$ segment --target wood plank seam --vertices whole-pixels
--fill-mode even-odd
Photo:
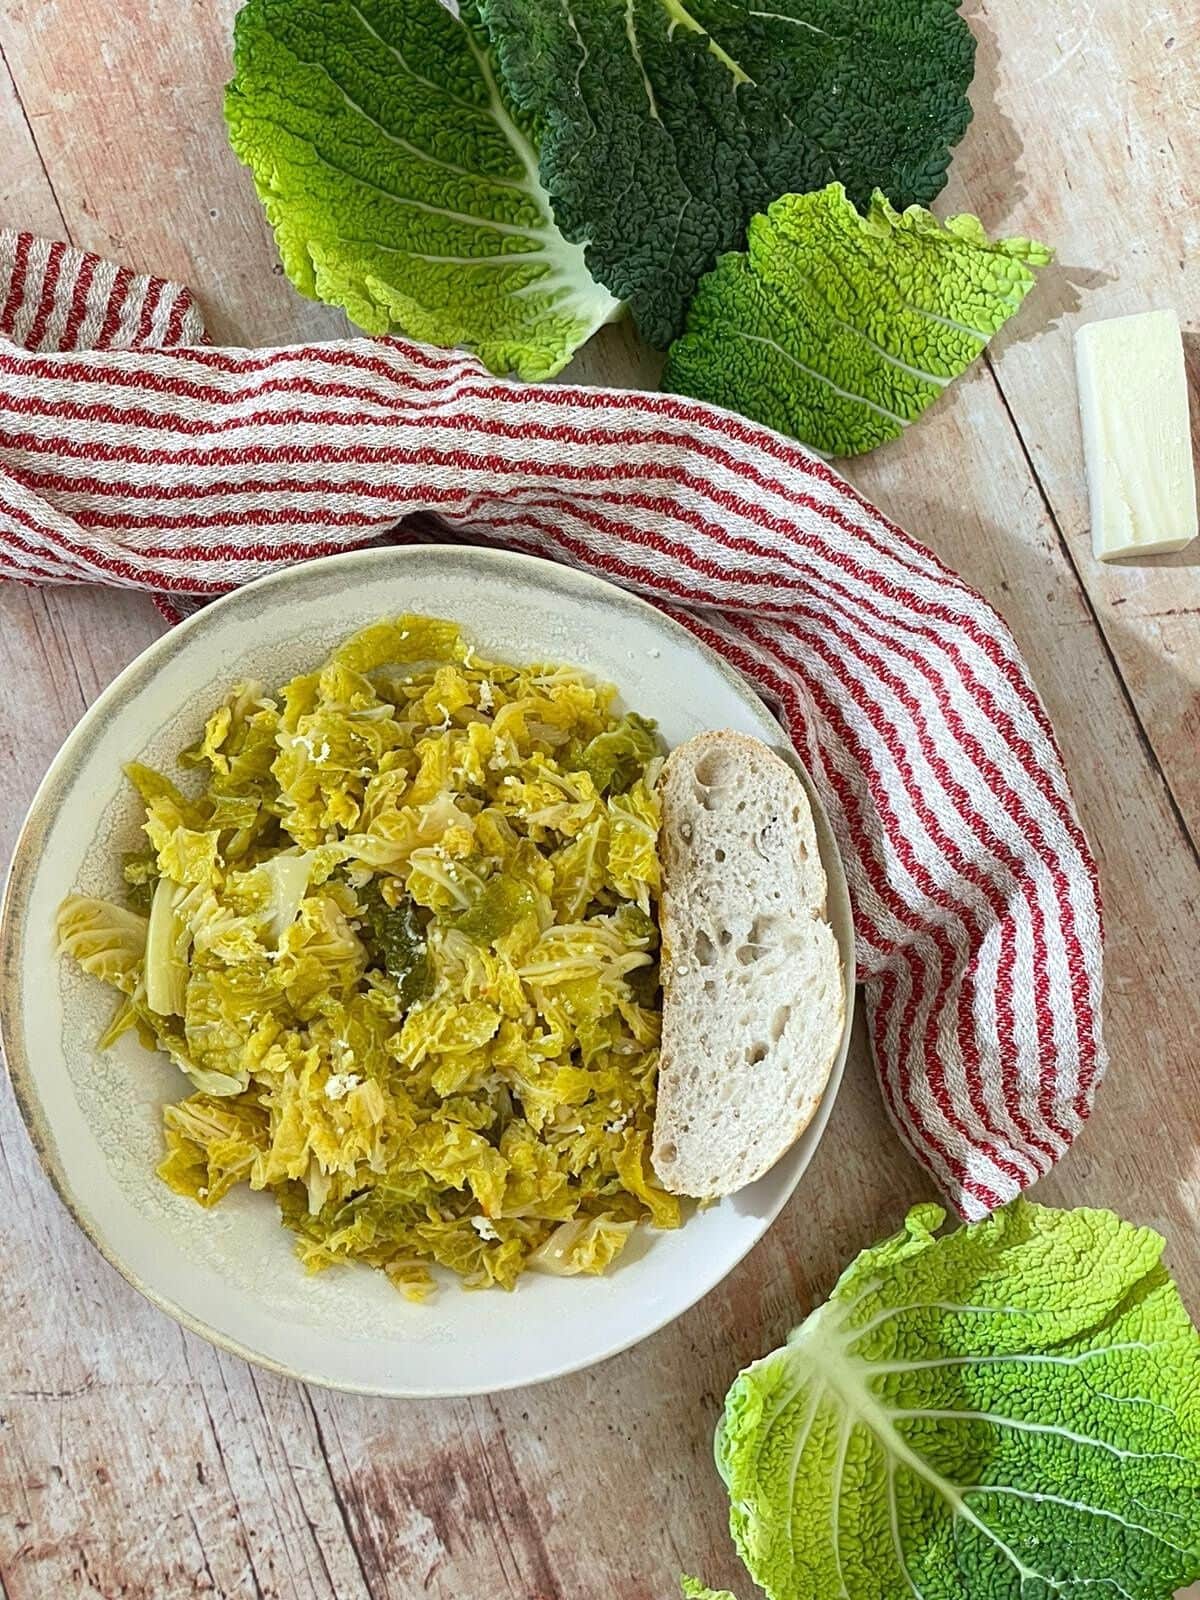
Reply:
[[[300,1489],[289,1453],[285,1448],[281,1448],[280,1455],[303,1518],[308,1528],[327,1588],[330,1600],[345,1600],[344,1596],[339,1596],[336,1581],[316,1524],[308,1509]],[[259,1370],[249,1363],[246,1369],[266,1432],[274,1437],[274,1420],[266,1405],[259,1382]],[[348,1543],[361,1575],[362,1565],[357,1548],[348,1536]],[[311,1417],[312,1413],[306,1386],[297,1386]],[[336,1500],[336,1489],[326,1460],[325,1467],[329,1480],[331,1496]],[[265,1482],[270,1474],[269,1464],[259,1460]]]
[[[533,1578],[537,1587],[529,1591],[548,1600],[557,1600],[559,1591],[538,1522],[513,1460],[500,1416],[491,1397],[484,1396],[469,1400],[471,1418],[479,1442],[483,1478],[495,1516],[496,1523],[515,1571],[522,1582],[527,1582],[526,1565],[530,1552],[514,1540],[504,1508],[508,1505],[507,1496],[502,1500],[492,1469],[492,1458],[488,1450],[488,1439],[481,1421],[480,1411],[486,1411],[499,1442],[515,1500],[518,1529],[532,1545]]]
[[[234,1507],[239,1538],[246,1560],[246,1570],[252,1581],[256,1600],[266,1600],[254,1562],[250,1537],[243,1518],[240,1498],[236,1492],[226,1458],[222,1438],[211,1409],[206,1388],[202,1380],[197,1378],[191,1366],[187,1332],[180,1328],[185,1368],[192,1384],[198,1393],[221,1468],[230,1504]],[[203,1539],[199,1537],[199,1545],[206,1569],[212,1573]]]
[[[204,1571],[207,1577],[214,1595],[219,1594],[219,1587],[209,1560],[204,1540],[194,1509],[188,1507],[188,1517],[199,1550]]]
[[[547,1574],[553,1583],[553,1565],[534,1506],[524,1486],[519,1468],[513,1456],[503,1419],[494,1397],[486,1396],[483,1401],[490,1415],[507,1467],[508,1471],[519,1501],[521,1518],[526,1523],[526,1532],[533,1541],[539,1568],[539,1581],[544,1581]]]
[[[331,1462],[328,1448],[317,1410],[310,1391],[307,1385],[300,1385],[300,1391],[311,1416],[318,1446],[330,1484],[332,1495],[335,1503],[366,1594],[373,1600],[384,1600],[370,1581],[356,1537],[351,1517]]]
[[[9,64],[2,42],[0,42],[0,63],[9,79],[15,99],[28,133],[31,147],[35,153],[48,190],[60,220],[63,239],[72,244],[76,243],[67,224],[64,211],[54,184],[51,178],[34,128],[23,99],[18,81]],[[14,226],[21,228],[22,218],[11,219]]]
[[[1200,842],[1192,834],[1178,798],[1154,746],[1110,640],[1101,615],[1085,582],[1069,542],[1064,535],[1059,518],[1002,384],[990,353],[985,351],[984,359],[1048,517],[1065,560],[1075,580],[1081,600],[1095,628],[1098,638],[1133,720],[1139,741],[1150,765],[1159,778],[1175,824],[1194,861],[1200,867]]]

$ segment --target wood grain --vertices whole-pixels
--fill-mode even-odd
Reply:
[[[981,44],[981,70],[973,93],[979,118],[956,158],[942,205],[977,211],[990,229],[1039,237],[1058,253],[1020,317],[995,341],[989,360],[1070,565],[1074,568],[1193,842],[1200,843],[1200,541],[1177,555],[1109,565],[1093,559],[1074,377],[1073,332],[1085,322],[1157,308],[1174,308],[1188,331],[1194,432],[1200,436],[1200,7],[1155,0],[1131,10],[1126,0],[1090,0],[1069,8],[976,0],[966,9]]]
[[[727,1382],[827,1293],[843,1263],[932,1191],[887,1125],[861,1033],[824,1141],[796,1199],[749,1259],[695,1310],[638,1348],[582,1376],[491,1400],[411,1404],[330,1395],[257,1372],[174,1327],[110,1271],[71,1224],[41,1175],[6,1088],[0,1095],[0,1353],[0,1593],[12,1600],[172,1600],[211,1595],[240,1600],[666,1599],[682,1568],[747,1593],[725,1531],[724,1497],[711,1465],[711,1432]],[[1197,256],[1197,24],[1177,5],[1099,0],[1071,11],[1015,0],[993,8],[976,0],[967,9],[982,42],[975,124],[956,162],[948,207],[977,209],[989,226],[1047,237],[1061,254],[1009,339],[902,441],[853,467],[855,482],[988,595],[1011,622],[1055,721],[1104,879],[1108,928],[1106,1025],[1114,1063],[1087,1134],[1038,1196],[1057,1203],[1107,1203],[1166,1230],[1185,1297],[1200,1312],[1200,1082],[1197,971],[1200,875],[1191,846],[1200,812],[1196,765],[1197,573],[1188,561],[1106,570],[1089,557],[1071,366],[1070,331],[1081,318],[1175,302],[1187,319],[1186,272]],[[9,1],[0,14],[0,42],[14,79],[0,75],[0,222],[34,227],[194,284],[218,338],[263,343],[336,334],[340,317],[296,298],[282,281],[250,183],[225,146],[218,117],[233,0]],[[29,590],[0,588],[0,851],[7,853],[32,790],[82,708],[162,626],[148,601],[130,594]],[[654,383],[657,361],[612,327],[574,365],[587,381]]]
[[[0,227],[18,226],[52,237],[66,236],[67,225],[49,182],[28,121],[3,54],[0,49],[0,133],[3,139],[3,160],[0,164]]]
[[[139,271],[149,270],[186,282],[197,292],[214,339],[233,344],[285,343],[305,338],[330,338],[346,330],[341,315],[288,292],[250,181],[227,146],[221,113],[222,89],[229,75],[228,36],[236,4],[229,0],[180,5],[179,0],[115,0],[99,8],[69,0],[9,0],[0,12],[0,41],[55,192],[78,245],[103,253]]]

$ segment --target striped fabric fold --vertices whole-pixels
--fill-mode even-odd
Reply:
[[[981,1217],[1034,1182],[1066,1151],[1087,1117],[1106,1061],[1101,1036],[1101,916],[1096,873],[1047,716],[1006,624],[977,593],[870,505],[830,467],[779,436],[718,409],[671,396],[496,380],[469,357],[388,339],[255,351],[209,348],[188,291],[24,235],[0,233],[0,535],[0,575],[25,581],[103,583],[148,589],[168,617],[289,563],[370,543],[436,540],[501,545],[601,575],[652,600],[743,672],[773,708],[815,780],[838,838],[850,884],[868,1029],[886,1106],[905,1143],[965,1217]]]

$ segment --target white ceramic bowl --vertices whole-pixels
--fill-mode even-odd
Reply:
[[[625,704],[655,718],[670,746],[708,728],[733,727],[783,747],[781,730],[743,680],[678,625],[644,603],[601,581],[532,558],[445,546],[359,552],[299,566],[237,591],[155,643],[111,684],[67,740],[33,802],[13,859],[0,936],[0,1014],[8,1063],[31,1136],[61,1197],[98,1248],[138,1289],[182,1324],[250,1360],[305,1380],[351,1390],[402,1396],[461,1395],[529,1384],[585,1367],[637,1342],[683,1312],[723,1278],[759,1239],[798,1183],[822,1133],[843,1069],[851,1016],[823,1104],[800,1141],[766,1178],[665,1234],[640,1228],[611,1276],[567,1279],[527,1273],[515,1292],[465,1292],[451,1280],[425,1305],[408,1304],[379,1273],[360,1266],[309,1277],[301,1269],[269,1195],[237,1190],[210,1213],[173,1194],[156,1177],[163,1105],[186,1087],[174,1068],[127,1038],[105,1056],[94,1045],[112,1010],[111,992],[55,958],[55,908],[71,889],[112,894],[119,888],[118,853],[138,842],[139,809],[120,767],[132,758],[171,768],[175,753],[198,734],[206,711],[241,676],[276,684],[309,667],[345,635],[367,622],[407,610],[454,618],[483,653],[503,660],[563,660],[617,685]],[[853,996],[852,934],[844,877],[830,831],[810,786],[835,926],[845,961],[847,996]]]

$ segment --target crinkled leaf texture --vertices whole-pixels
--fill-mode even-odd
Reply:
[[[732,1532],[749,1572],[773,1600],[1048,1600],[1058,1596],[1087,1600],[1164,1600],[1200,1573],[1200,1341],[1160,1260],[1163,1240],[1102,1210],[1057,1211],[1020,1201],[986,1221],[936,1239],[944,1214],[932,1204],[913,1209],[902,1234],[858,1256],[825,1304],[794,1332],[786,1346],[742,1372],[730,1390],[717,1442],[718,1465],[730,1491]]]
[[[964,214],[942,223],[918,206],[899,214],[879,192],[861,216],[838,183],[816,193],[784,195],[749,224],[747,253],[728,253],[702,281],[690,308],[686,332],[670,350],[662,387],[728,407],[834,456],[856,455],[897,437],[981,354],[989,339],[1016,312],[1034,282],[1034,269],[1052,259],[1048,248],[1022,237],[989,241],[977,218]]]
[[[723,251],[741,246],[750,218],[782,193],[814,191],[837,179],[863,204],[877,186],[901,205],[929,202],[944,185],[950,149],[962,136],[972,115],[966,95],[974,69],[974,39],[952,0],[666,0],[463,0],[490,33],[502,76],[515,101],[540,129],[540,173],[563,234],[584,244],[591,273],[630,306],[643,337],[662,348],[679,334],[695,283]]]
[[[615,690],[563,667],[486,662],[449,621],[408,614],[369,625],[270,696],[260,682],[235,683],[180,761],[193,775],[192,794],[140,763],[126,769],[143,802],[149,848],[126,864],[131,895],[151,888],[149,916],[110,901],[72,894],[58,914],[61,950],[122,994],[102,1045],[131,1030],[166,1054],[199,1092],[164,1108],[166,1155],[158,1170],[169,1188],[211,1209],[237,1184],[273,1192],[305,1266],[315,1271],[353,1260],[375,1266],[412,1299],[431,1292],[435,1265],[457,1271],[470,1287],[513,1286],[526,1267],[566,1276],[608,1271],[642,1220],[667,1229],[683,1222],[679,1200],[659,1187],[650,1163],[660,1035],[656,777],[663,763],[653,722],[614,710]]]
[[[290,279],[304,294],[341,306],[368,333],[402,332],[437,345],[470,347],[494,370],[534,379],[553,376],[600,325],[620,312],[619,303],[589,275],[582,248],[562,238],[540,184],[529,125],[501,92],[484,42],[435,0],[250,0],[238,16],[235,33],[235,77],[226,96],[226,116],[234,150],[252,171]]]

